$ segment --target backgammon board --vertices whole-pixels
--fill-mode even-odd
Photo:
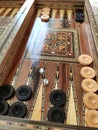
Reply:
[[[75,130],[98,129],[98,29],[91,6],[89,0],[59,0],[27,0],[22,6],[13,17],[4,17],[0,18],[0,21],[2,25],[0,28],[0,39],[2,39],[0,49],[0,102],[0,129],[5,130],[9,127],[9,129],[20,129],[27,130],[31,129],[56,130]],[[9,25],[6,28],[6,23]]]

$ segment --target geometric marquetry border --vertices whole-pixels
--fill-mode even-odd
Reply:
[[[21,130],[32,130],[30,129],[35,130],[51,130],[49,129],[56,130],[88,130],[86,129],[92,130],[96,130],[92,128],[86,127],[82,127],[70,125],[65,125],[58,123],[55,124],[55,123],[46,122],[34,121],[22,119],[22,120],[18,118],[8,117],[4,118],[6,117],[1,116],[0,119],[1,117],[0,122],[0,129],[4,130],[8,130],[8,128],[11,130],[16,129],[14,130],[18,129],[17,130],[23,129]],[[97,127],[96,129],[97,130]]]
[[[92,10],[92,8],[90,4],[89,0],[85,0],[85,4],[86,10],[88,14],[88,18],[90,23],[91,31],[91,32],[93,36],[96,49],[96,52],[97,54],[94,54],[95,52],[93,52],[94,64],[94,68],[98,71],[98,59],[97,55],[98,57],[98,27],[94,14]],[[92,45],[91,44],[91,46],[92,46]]]
[[[93,14],[92,8],[90,4],[89,0],[86,0],[85,2],[85,6],[87,11],[90,24],[92,33],[94,40],[97,53],[98,56],[98,27],[97,23],[95,19],[94,12]],[[98,68],[98,57],[95,56],[94,58],[96,62],[97,63],[95,63]]]

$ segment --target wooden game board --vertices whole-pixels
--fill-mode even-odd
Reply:
[[[52,0],[47,1],[43,0],[42,1],[38,0],[32,1],[28,6],[28,2],[25,2],[19,13],[12,23],[14,23],[14,28],[11,32],[11,34],[8,38],[5,44],[10,43],[8,49],[4,55],[0,62],[1,67],[0,72],[1,72],[0,81],[0,85],[7,84],[11,84],[16,89],[22,85],[26,84],[30,86],[33,93],[32,98],[28,100],[23,102],[27,108],[27,113],[24,119],[16,118],[7,116],[1,116],[0,123],[2,130],[5,125],[4,129],[6,129],[8,125],[11,130],[14,126],[15,130],[19,128],[24,129],[30,129],[61,130],[71,130],[94,129],[98,129],[98,128],[89,128],[92,127],[88,125],[85,120],[85,116],[86,108],[83,101],[84,92],[81,87],[81,83],[83,79],[80,74],[80,71],[83,66],[78,62],[78,57],[82,54],[86,54],[90,55],[93,59],[93,63],[88,67],[92,67],[96,72],[94,79],[98,83],[98,42],[98,38],[96,34],[98,30],[92,11],[91,7],[88,0],[76,0],[75,4],[73,0],[58,1]],[[47,116],[48,110],[53,106],[50,102],[49,97],[52,91],[57,89],[62,90],[66,95],[66,103],[63,108],[66,114],[66,118],[64,123],[57,123],[48,121]],[[41,13],[43,8],[49,6],[51,9],[49,22],[41,22]],[[79,8],[83,9],[85,16],[84,23],[79,23],[75,21],[75,10]],[[18,101],[18,100],[15,94],[8,102],[10,105]],[[45,68],[45,73],[43,77],[39,72],[40,68]],[[49,84],[45,86],[43,80],[48,78]],[[60,48],[63,46],[63,49]]]

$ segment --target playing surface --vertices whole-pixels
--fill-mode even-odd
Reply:
[[[89,25],[89,21],[87,12],[85,12],[85,17],[83,23],[78,23],[75,18],[76,14],[75,13],[76,9],[65,9],[63,5],[62,8],[51,8],[50,17],[48,22],[41,21],[41,14],[43,6],[37,6],[36,12],[36,16],[33,23],[32,18],[29,25],[30,33],[25,33],[24,39],[20,40],[22,41],[15,58],[15,63],[12,67],[6,79],[5,84],[11,84],[15,89],[15,94],[7,101],[11,107],[11,105],[19,100],[16,95],[16,90],[22,85],[27,85],[31,88],[32,94],[30,98],[25,101],[21,101],[26,105],[27,111],[24,119],[28,119],[31,121],[40,121],[46,123],[52,123],[48,119],[47,115],[49,110],[53,107],[53,105],[50,100],[50,94],[55,90],[60,90],[64,92],[66,96],[66,100],[65,105],[61,107],[65,113],[65,117],[64,122],[60,125],[66,125],[85,126],[89,126],[85,120],[85,114],[88,110],[83,102],[83,97],[85,93],[82,89],[81,84],[83,80],[82,76],[80,75],[80,71],[83,66],[78,61],[78,57],[82,54],[86,54],[90,55],[93,59],[93,63],[88,66],[91,67],[98,73],[97,54],[96,48],[94,40],[91,29]],[[22,110],[17,108],[14,111],[14,113],[18,113]],[[19,93],[25,95],[26,91],[27,90],[23,90]],[[40,69],[44,69],[44,73],[40,73]],[[94,78],[95,81],[97,81],[97,74]],[[58,94],[55,99],[59,100]],[[1,36],[3,31],[1,27]],[[21,59],[17,58],[22,55]],[[4,116],[9,116],[8,113]],[[28,35],[27,41],[25,39]],[[58,114],[56,118],[59,118]],[[24,46],[25,41],[26,45]],[[23,47],[24,49],[24,54],[23,51]],[[33,17],[33,15],[30,16]],[[50,128],[47,129],[50,130]]]

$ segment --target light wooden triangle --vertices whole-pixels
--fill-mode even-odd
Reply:
[[[41,121],[41,116],[42,102],[42,94],[43,84],[41,84],[40,88],[36,101],[33,111],[31,118],[31,120],[34,120]]]
[[[15,8],[12,12],[10,16],[10,18],[14,17],[16,15],[14,14],[18,14],[17,13],[19,9],[20,8]]]
[[[7,17],[7,15],[12,9],[13,8],[8,8],[5,12],[2,17],[3,19],[6,15]]]
[[[0,13],[2,13],[5,9],[6,8],[0,8]]]
[[[75,125],[77,125],[76,114],[74,101],[73,92],[72,86],[71,84],[70,93],[69,101],[68,110],[67,117],[66,124]]]

